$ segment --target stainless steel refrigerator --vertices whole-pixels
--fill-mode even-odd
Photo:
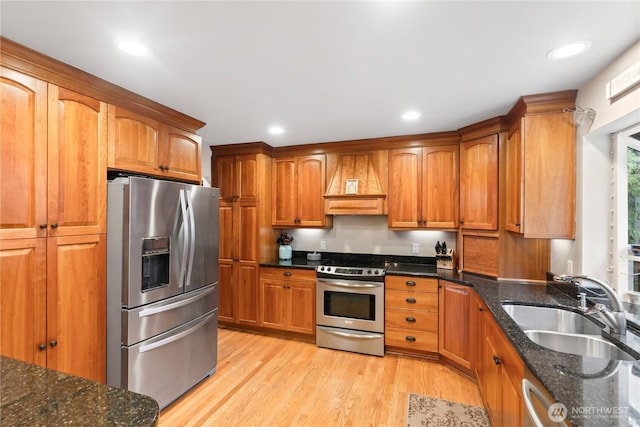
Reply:
[[[218,189],[139,177],[118,177],[108,183],[107,236],[107,384],[151,396],[164,408],[200,381],[215,372],[217,363],[218,292]]]

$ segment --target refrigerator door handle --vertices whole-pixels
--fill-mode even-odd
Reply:
[[[184,337],[193,333],[197,330],[204,326],[216,313],[214,310],[211,314],[207,315],[201,319],[198,323],[190,328],[179,333],[158,341],[142,346],[138,349],[138,353],[143,353],[163,346],[167,345]]]
[[[187,210],[189,222],[189,233],[190,231],[189,240],[189,257],[187,271],[186,284],[189,285],[191,284],[191,279],[195,254],[195,248],[196,240],[195,231],[196,233],[195,226],[194,209],[193,205],[189,203]],[[186,200],[190,200],[189,197],[190,196],[189,191],[185,191],[187,195]]]
[[[179,193],[180,201],[180,206],[182,214],[182,223],[183,243],[182,256],[179,276],[178,287],[180,288],[184,287],[187,264],[187,256],[189,248],[189,225],[187,219],[187,206],[185,198],[185,191],[181,188]]]
[[[137,314],[140,318],[149,316],[168,311],[188,305],[199,299],[201,299],[210,293],[215,291],[215,287],[203,292],[196,291],[196,294],[188,298],[172,303],[164,305],[160,305],[155,307],[144,309]]]

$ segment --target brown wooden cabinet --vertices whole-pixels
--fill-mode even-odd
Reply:
[[[258,198],[258,164],[256,155],[250,154],[246,155],[238,155],[220,156],[216,160],[215,174],[220,191],[220,199],[226,201],[256,201]]]
[[[260,274],[260,299],[261,303],[260,316],[260,326],[270,328],[311,335],[315,334],[315,289],[316,275],[314,270],[306,270],[279,268],[262,268]]]
[[[109,105],[109,133],[108,168],[147,174],[167,178],[173,178],[187,181],[200,182],[201,176],[201,136],[162,123],[154,119],[125,109],[114,105]]]
[[[457,284],[440,279],[439,300],[439,354],[467,371],[472,372],[471,358],[472,360],[471,331],[472,297],[473,291],[471,287]]]
[[[499,175],[498,166],[498,135],[494,134],[462,142],[460,146],[460,229],[493,230],[498,230],[498,179]]]
[[[492,316],[483,316],[482,360],[480,362],[480,386],[487,410],[492,420],[492,424],[496,426],[508,426],[521,425],[523,420],[522,394],[520,390],[520,386],[524,373],[524,364],[509,341],[502,332]]]
[[[575,237],[576,145],[575,125],[571,111],[574,107],[576,91],[567,91],[554,94],[521,97],[509,114],[512,122],[506,148],[506,229],[527,238],[556,238],[571,239]]]
[[[260,295],[259,286],[259,263],[275,257],[275,239],[270,222],[271,192],[270,188],[271,158],[265,151],[266,143],[244,144],[242,154],[236,154],[237,145],[220,146],[212,147],[212,169],[213,185],[220,189],[219,221],[219,322],[251,326],[258,326],[259,322]]]
[[[389,228],[398,229],[408,229],[426,228],[437,229],[453,229],[458,227],[458,145],[440,145],[429,147],[407,148],[389,150],[389,195],[388,222]]]
[[[0,93],[3,129],[0,142],[2,165],[0,247],[0,300],[2,324],[1,353],[69,373],[104,382],[106,374],[106,238],[106,194],[107,104],[85,95],[46,83],[5,68],[0,68]]]
[[[403,352],[420,353],[429,352],[436,353],[438,349],[438,279],[404,276],[386,276],[385,281],[385,348],[399,350]]]
[[[219,208],[219,300],[219,320],[242,324],[258,325],[258,248],[256,243],[259,229],[258,220],[258,207],[256,202],[239,202],[235,203],[221,202]]]
[[[276,227],[325,227],[331,224],[324,212],[324,199],[326,180],[325,154],[278,158],[274,159],[273,172],[273,196],[272,225]]]

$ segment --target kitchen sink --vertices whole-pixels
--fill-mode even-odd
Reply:
[[[502,307],[518,325],[523,331],[532,330],[536,330],[553,331],[563,333],[583,334],[592,335],[600,335],[604,326],[601,326],[593,320],[581,314],[565,309],[554,307],[544,307],[538,306],[503,303]]]
[[[603,339],[593,336],[568,333],[563,333],[545,330],[526,330],[525,333],[532,341],[541,346],[560,352],[584,356],[614,360],[627,360],[632,361],[637,359],[615,345]]]

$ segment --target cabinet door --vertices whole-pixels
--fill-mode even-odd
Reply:
[[[236,193],[235,182],[236,178],[235,169],[235,160],[236,156],[222,156],[216,158],[215,165],[215,169],[213,179],[213,186],[214,186],[219,188],[219,196],[222,200],[231,202],[236,200]]]
[[[422,225],[428,228],[443,229],[458,228],[458,145],[449,145],[447,146],[428,147],[423,149],[423,169],[421,210],[422,214]]]
[[[0,239],[43,237],[47,235],[47,119],[47,83],[5,68],[0,67],[0,109],[2,116],[0,123],[0,196]]]
[[[159,168],[160,164],[160,123],[152,119],[112,105],[108,105],[108,167],[121,170],[158,175],[162,172]]]
[[[47,339],[49,347],[47,351],[47,364],[49,368],[101,382],[105,382],[106,374],[106,233],[95,235],[55,237],[47,239]]]
[[[310,334],[314,334],[316,321],[315,310],[315,283],[311,282],[300,282],[290,281],[288,292],[290,299],[289,304],[290,308],[289,315],[289,330],[295,332]]]
[[[227,262],[232,262],[235,256],[234,249],[237,243],[234,233],[234,205],[231,203],[221,202],[219,205],[219,221],[218,225],[219,231],[219,259],[229,261]]]
[[[46,366],[46,238],[41,238],[27,239],[0,240],[0,354],[27,362]],[[39,349],[40,345],[45,345],[44,351]]]
[[[219,260],[219,304],[218,317],[220,321],[233,322],[235,313],[234,307],[235,295],[234,285],[235,281],[234,269],[235,263],[227,260]]]
[[[297,158],[297,192],[298,212],[297,217],[299,226],[321,227],[326,224],[326,220],[324,212],[325,174],[325,155],[310,155]]]
[[[522,405],[522,398],[521,387],[519,383],[515,383],[513,378],[505,373],[506,371],[503,367],[502,372],[502,400],[501,404],[502,410],[502,425],[506,427],[522,425],[523,420]]]
[[[483,376],[483,394],[487,409],[492,421],[492,425],[498,426],[502,426],[502,375],[500,365],[496,363],[494,359],[499,354],[498,345],[495,341],[495,336],[493,330],[492,319],[488,319],[486,316],[484,324],[484,335],[482,356]]]
[[[440,296],[439,319],[440,328],[439,351],[442,355],[465,368],[470,369],[471,367],[470,360],[471,356],[470,345],[469,316],[471,304],[471,288],[459,285],[455,285],[445,281],[441,281]]]
[[[287,323],[286,312],[288,292],[283,281],[268,279],[261,279],[260,284],[260,299],[261,303],[260,318],[260,326],[279,329],[286,329]]]
[[[163,175],[184,180],[200,183],[201,179],[201,136],[170,126],[163,126],[163,133],[161,137],[160,150],[160,168],[164,170]]]
[[[61,236],[106,233],[107,143],[107,104],[90,97],[49,84],[49,96],[48,115],[49,119],[48,146],[48,219],[50,236]]]
[[[498,222],[498,135],[491,135],[465,142],[460,145],[460,227],[466,229],[491,230],[497,230]]]
[[[234,234],[237,247],[236,257],[238,261],[258,263],[258,250],[257,239],[259,238],[258,221],[258,205],[254,202],[237,203],[237,230]]]
[[[523,148],[522,131],[521,127],[524,119],[521,119],[509,132],[506,148],[506,154],[505,158],[506,166],[506,218],[505,229],[511,231],[519,233],[522,231],[523,219]]]
[[[244,324],[257,325],[259,320],[258,315],[259,305],[258,270],[255,264],[247,264],[240,261],[237,265],[238,273],[236,299],[237,297],[237,323]]]
[[[297,225],[296,221],[297,219],[298,178],[296,168],[296,162],[295,158],[282,158],[273,160],[273,191],[272,226],[284,226]]]
[[[422,197],[421,193],[422,185],[422,148],[410,148],[408,149],[397,149],[389,151],[389,193],[388,216],[388,226],[391,228],[418,228],[422,220],[420,209],[422,202]]]
[[[235,188],[236,200],[241,201],[254,201],[258,200],[258,184],[257,180],[258,174],[258,164],[256,155],[253,154],[249,155],[242,155],[236,156],[235,167]]]

